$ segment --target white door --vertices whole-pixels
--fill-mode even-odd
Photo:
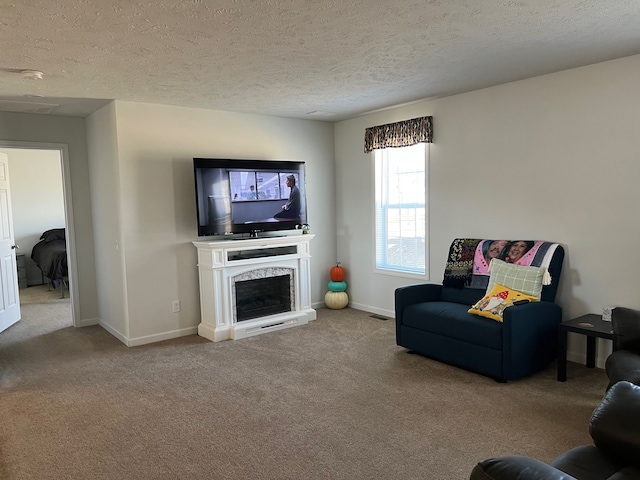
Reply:
[[[18,284],[14,238],[9,185],[8,164],[8,158],[6,154],[0,153],[0,333],[21,319]]]

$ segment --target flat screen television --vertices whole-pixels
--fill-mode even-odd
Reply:
[[[193,158],[198,226],[198,236],[208,236],[242,234],[257,236],[259,232],[290,230],[307,223],[307,216],[305,192],[305,163],[297,161],[248,160],[212,158]]]

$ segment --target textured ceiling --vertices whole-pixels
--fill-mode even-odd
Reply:
[[[588,64],[640,53],[640,0],[212,0],[170,1],[110,0],[3,0],[0,4],[0,110],[86,116],[110,99],[146,102],[300,118],[313,118],[332,121],[419,99],[449,95]],[[42,80],[25,80],[19,72],[27,68],[45,72]]]

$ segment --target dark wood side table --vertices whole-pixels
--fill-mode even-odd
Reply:
[[[588,314],[560,323],[558,331],[558,347],[557,380],[562,382],[566,381],[567,341],[567,334],[570,332],[586,335],[587,339],[586,358],[586,366],[589,368],[595,368],[596,352],[596,338],[613,339],[612,322],[603,321],[601,315],[593,314]]]

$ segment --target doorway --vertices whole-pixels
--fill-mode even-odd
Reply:
[[[75,266],[74,233],[71,207],[67,149],[66,145],[50,144],[38,144],[19,142],[1,142],[0,151],[8,156],[12,219],[15,244],[21,246],[16,251],[20,300],[20,305],[50,303],[66,304],[65,317],[59,325],[68,326],[77,326],[77,312],[78,300],[75,285]],[[52,286],[31,256],[33,247],[43,240],[44,234],[53,230],[61,232],[64,237],[62,247],[66,252],[67,275],[63,284],[56,282]]]

